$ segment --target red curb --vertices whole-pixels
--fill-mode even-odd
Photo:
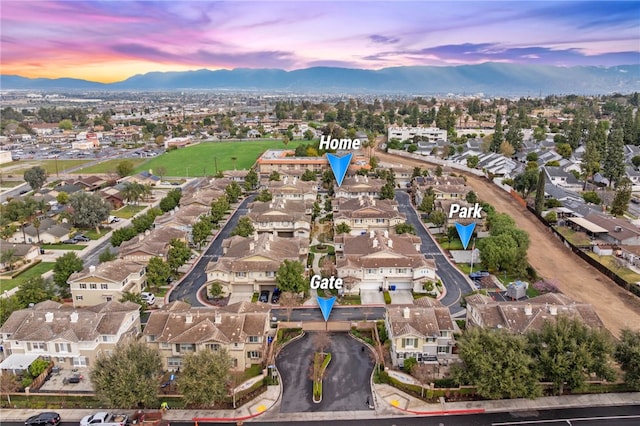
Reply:
[[[486,411],[484,408],[474,409],[461,409],[451,410],[431,411],[427,412],[419,411],[409,410],[393,406],[402,411],[410,413],[419,415],[432,416],[461,415],[478,414],[482,414]]]
[[[196,424],[197,426],[198,422],[205,422],[203,423],[211,422],[209,423],[218,422],[236,422],[243,421],[254,418],[262,414],[268,410],[263,411],[252,415],[242,417],[228,418],[191,418]]]

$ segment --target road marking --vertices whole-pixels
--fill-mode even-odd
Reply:
[[[522,421],[514,422],[492,423],[493,426],[514,425],[534,424],[553,423],[565,421],[565,422],[580,421],[603,420],[630,419],[636,418],[640,418],[640,415],[630,415],[626,416],[615,416],[593,417],[569,418],[550,419],[546,420],[540,420]]]
[[[310,316],[313,314],[309,313],[301,313],[300,316]]]

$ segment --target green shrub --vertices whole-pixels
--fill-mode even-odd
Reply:
[[[384,344],[388,339],[386,328],[384,321],[377,321],[376,324],[379,340],[380,338],[380,343]]]
[[[385,304],[391,304],[391,297],[388,291],[384,291],[383,295],[384,295]]]

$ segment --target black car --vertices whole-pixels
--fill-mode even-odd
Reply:
[[[54,412],[44,412],[37,415],[31,417],[26,420],[25,423],[26,426],[49,425],[57,426],[60,422],[61,418],[59,414]]]
[[[270,291],[266,290],[264,290],[260,292],[259,299],[257,299],[261,302],[268,303],[269,299]]]
[[[72,238],[74,239],[78,242],[89,242],[90,240],[91,239],[81,234],[77,234],[79,235],[76,235]]]
[[[473,280],[481,280],[482,278],[490,276],[490,273],[487,271],[477,271],[469,274],[469,277]]]
[[[271,299],[271,303],[275,303],[274,304],[279,302],[280,294],[281,293],[279,289],[275,289],[272,295]]]

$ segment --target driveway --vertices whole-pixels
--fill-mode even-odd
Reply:
[[[307,333],[304,337],[286,346],[281,352],[276,360],[276,364],[282,378],[283,386],[283,393],[280,413],[334,411],[351,411],[368,410],[366,403],[367,397],[371,398],[370,378],[374,365],[373,361],[368,350],[362,351],[362,344],[345,333],[330,333],[331,344],[327,351],[332,354],[332,359],[327,369],[323,383],[323,400],[317,404],[312,401],[312,382],[309,376],[314,350],[314,333]]]
[[[361,304],[364,305],[376,304],[383,305],[385,304],[384,297],[383,293],[378,290],[361,290],[360,292],[361,300]]]
[[[409,304],[410,305],[414,303],[413,295],[410,290],[397,290],[391,291],[389,293],[391,297],[391,304],[400,304],[405,305]]]

